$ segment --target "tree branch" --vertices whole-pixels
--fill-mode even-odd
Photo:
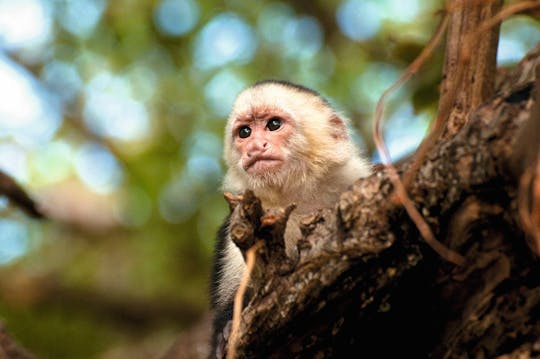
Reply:
[[[460,0],[453,0],[448,3],[451,16],[447,36],[447,40],[439,106],[439,118],[446,122],[445,135],[451,137],[456,134],[467,121],[466,116],[494,94],[494,75],[496,71],[496,57],[500,24],[495,26],[480,34],[475,33],[483,23],[494,16],[502,7],[503,0],[487,0],[469,4]]]
[[[406,220],[400,207],[390,200],[393,188],[386,172],[382,171],[357,182],[349,192],[345,193],[334,211],[325,211],[306,221],[304,229],[307,238],[300,243],[300,260],[293,272],[287,275],[272,275],[261,282],[265,284],[257,289],[249,305],[244,309],[238,339],[237,353],[239,358],[252,356],[261,351],[277,357],[289,355],[297,349],[305,356],[320,354],[326,355],[335,354],[339,347],[321,344],[338,338],[339,327],[367,322],[383,310],[392,299],[394,291],[414,270],[427,265],[426,259],[432,254],[417,237],[416,227]],[[441,221],[456,210],[467,196],[484,193],[491,183],[513,183],[512,175],[506,170],[512,160],[518,131],[528,121],[533,102],[521,87],[520,100],[516,102],[516,93],[505,94],[493,99],[470,114],[468,124],[449,141],[437,144],[423,163],[409,189],[410,196],[435,232],[440,235],[447,224]],[[507,264],[503,259],[494,259],[495,273],[503,273],[490,282],[493,289],[506,278],[504,269]],[[446,244],[458,251],[468,250],[463,241]],[[363,330],[348,332],[349,340],[358,340]],[[399,170],[406,171],[411,164],[407,161]],[[437,268],[430,265],[433,275]],[[530,59],[539,62],[539,56]],[[332,321],[328,320],[331,311]]]
[[[26,350],[18,345],[7,332],[2,324],[0,322],[0,359],[35,359],[35,357]]]
[[[5,196],[15,205],[19,207],[29,215],[35,218],[43,218],[42,214],[37,208],[36,204],[30,197],[16,182],[16,181],[6,174],[0,170],[0,194]]]

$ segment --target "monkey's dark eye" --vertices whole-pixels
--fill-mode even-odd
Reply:
[[[243,126],[239,129],[238,134],[240,138],[246,138],[250,136],[251,132],[251,128],[248,126]]]
[[[266,126],[270,131],[274,131],[280,128],[282,124],[282,120],[280,118],[276,117],[269,119]]]

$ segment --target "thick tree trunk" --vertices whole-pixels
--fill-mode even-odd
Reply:
[[[260,353],[273,357],[332,357],[352,352],[359,354],[375,353],[379,356],[400,356],[453,358],[467,355],[492,357],[515,351],[534,352],[539,346],[535,342],[540,336],[540,274],[535,253],[531,250],[521,226],[518,211],[519,173],[513,172],[515,150],[528,148],[537,155],[540,132],[526,145],[516,143],[522,129],[540,120],[540,116],[530,117],[537,101],[531,97],[534,78],[523,73],[540,62],[540,47],[516,71],[515,91],[499,94],[470,114],[470,121],[454,138],[439,144],[430,152],[409,189],[409,194],[437,236],[453,249],[466,257],[467,263],[460,267],[442,261],[418,236],[417,230],[398,205],[391,202],[392,186],[384,170],[356,183],[351,191],[344,194],[335,210],[322,212],[305,222],[304,230],[305,240],[300,243],[301,259],[292,272],[284,274],[277,261],[282,255],[270,244],[258,250],[259,263],[267,269],[263,283],[242,313],[237,352],[238,357],[253,357]],[[277,223],[272,232],[238,219],[252,242],[272,243],[281,237],[287,211],[265,215],[258,209],[255,198],[248,196],[241,204],[246,219],[261,216]],[[405,171],[409,164],[405,162],[399,170]]]
[[[248,195],[234,203],[236,216],[233,222],[241,249],[262,242],[256,254],[258,269],[263,268],[261,284],[242,313],[236,349],[237,358],[262,357],[342,357],[355,356],[438,358],[518,356],[532,357],[540,353],[540,268],[537,261],[537,242],[540,225],[540,171],[537,167],[540,150],[540,77],[533,71],[540,66],[540,46],[530,53],[495,89],[494,96],[487,98],[484,82],[472,86],[478,90],[474,98],[457,97],[450,114],[458,113],[465,121],[449,120],[443,140],[436,142],[422,162],[408,186],[408,194],[439,240],[466,258],[466,264],[457,266],[444,261],[419,237],[418,230],[400,206],[392,200],[393,186],[385,169],[359,181],[343,196],[334,210],[323,211],[306,220],[303,227],[304,238],[299,244],[300,260],[295,266],[283,265],[282,241],[284,225],[290,210],[263,213],[255,197]],[[400,173],[407,172],[412,163],[405,162],[398,169]],[[463,101],[467,101],[467,112],[463,113]],[[485,72],[477,76],[496,76]]]

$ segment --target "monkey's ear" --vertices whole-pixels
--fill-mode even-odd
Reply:
[[[333,114],[330,118],[329,120],[331,127],[331,134],[334,139],[339,140],[344,140],[348,139],[348,135],[346,125],[342,118],[337,114]]]

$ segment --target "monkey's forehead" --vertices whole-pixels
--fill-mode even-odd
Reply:
[[[261,115],[278,111],[285,112],[293,114],[306,109],[315,109],[322,110],[327,106],[323,99],[313,93],[305,91],[301,91],[293,87],[284,86],[278,83],[265,83],[246,89],[239,94],[234,104],[232,114],[235,117],[245,116],[250,114],[257,115],[256,111]]]
[[[272,117],[279,117],[290,121],[294,121],[294,114],[284,108],[280,108],[266,104],[259,105],[255,105],[251,106],[248,110],[241,112],[234,113],[233,120],[234,123],[250,123],[254,122],[258,120],[266,120]]]

